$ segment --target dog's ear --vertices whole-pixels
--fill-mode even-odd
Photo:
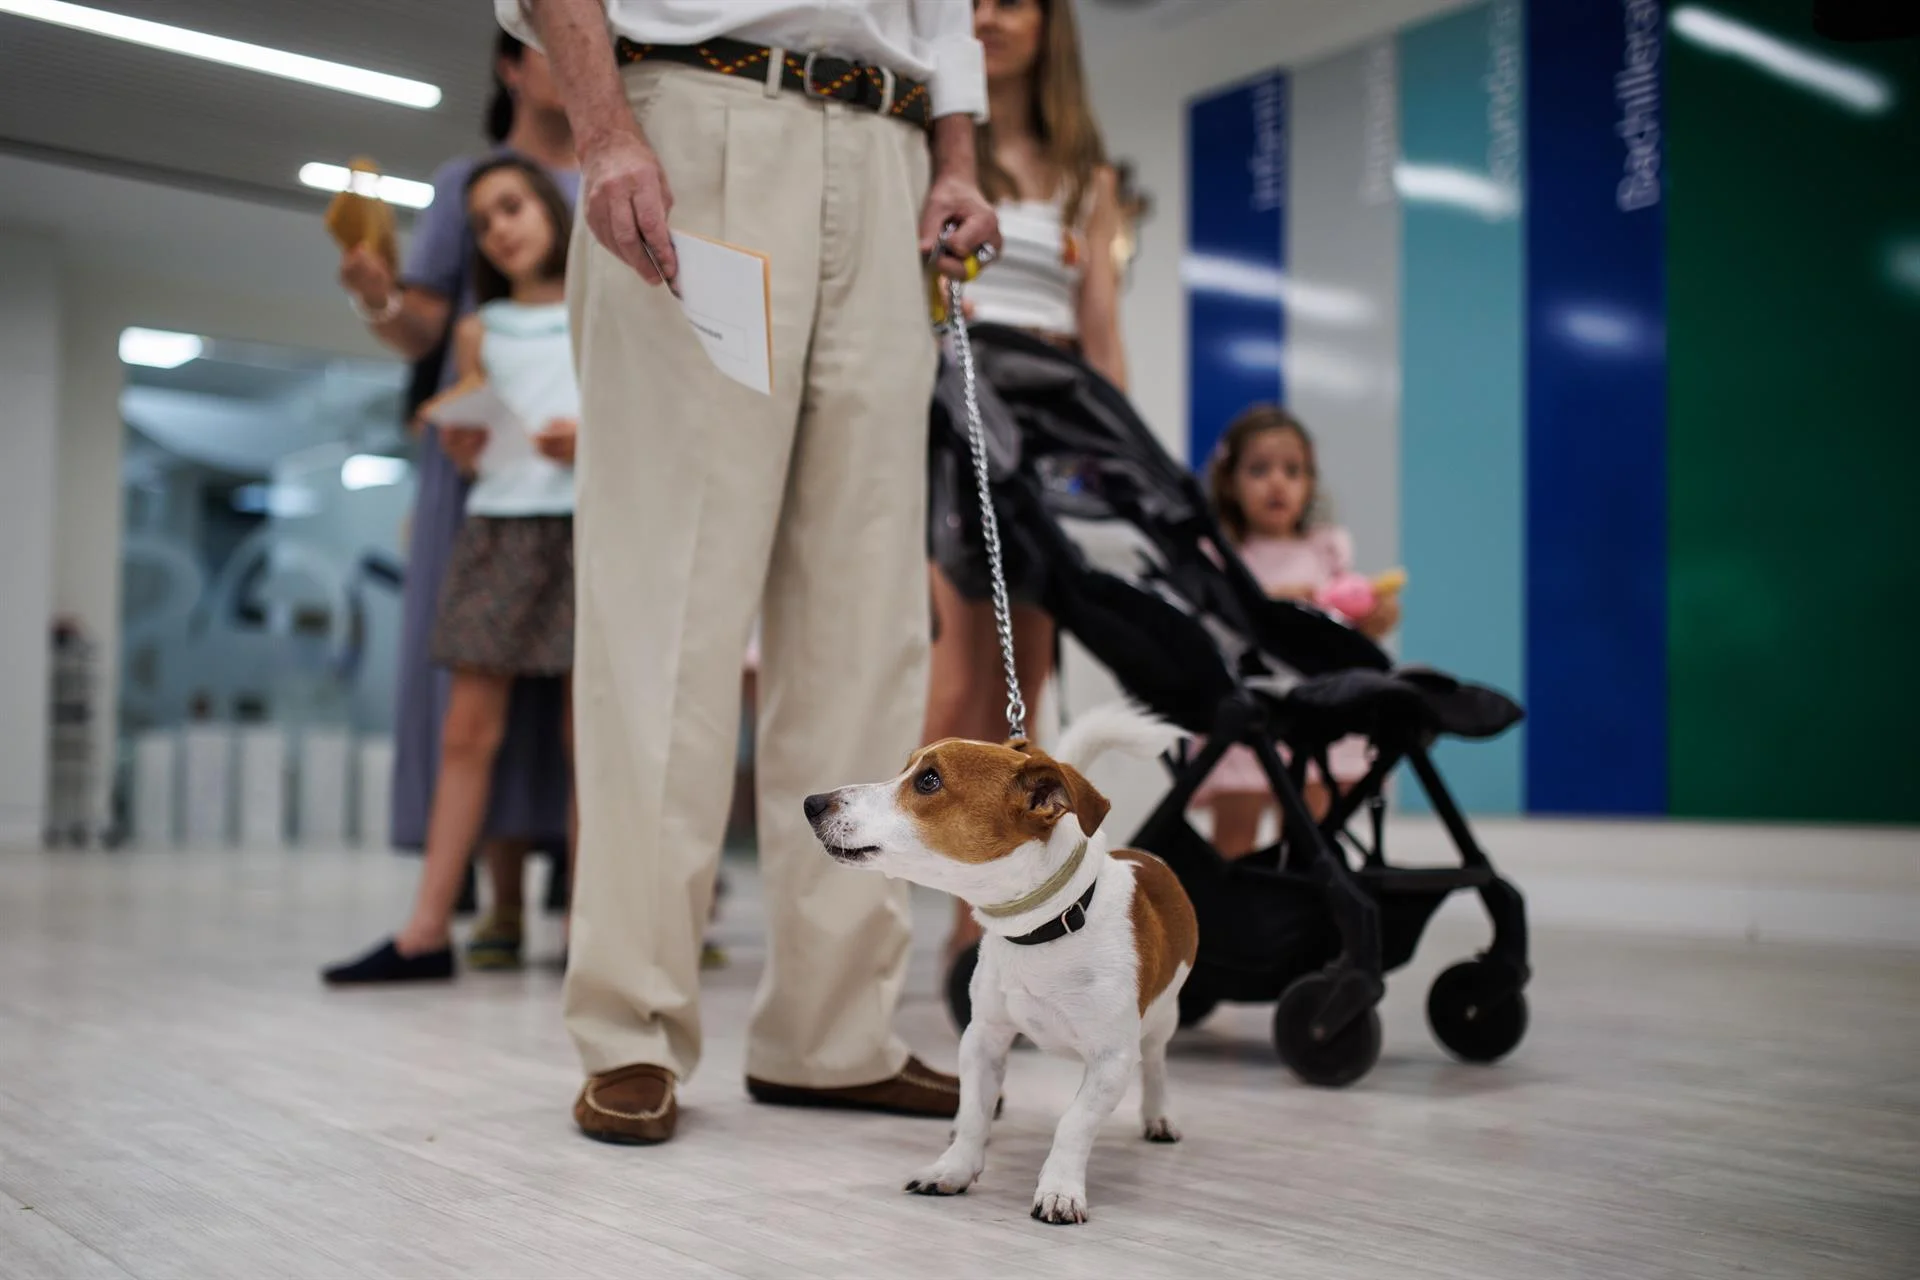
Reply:
[[[1096,832],[1110,811],[1111,803],[1072,766],[1049,758],[1035,760],[1021,771],[1020,780],[1028,812],[1041,820],[1049,831],[1066,813],[1073,812],[1084,835],[1090,836]]]

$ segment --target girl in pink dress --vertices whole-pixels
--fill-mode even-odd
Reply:
[[[1319,520],[1318,477],[1313,441],[1304,427],[1285,410],[1263,404],[1246,410],[1228,427],[1217,448],[1208,472],[1215,515],[1251,573],[1271,597],[1311,600],[1338,577],[1352,573],[1353,541],[1345,529]],[[1253,851],[1261,818],[1273,800],[1269,784],[1251,749],[1237,744],[1228,751],[1196,795],[1195,803],[1209,805],[1214,816],[1214,847],[1231,859]],[[1348,785],[1366,774],[1371,750],[1363,738],[1351,737],[1334,744],[1328,755],[1336,783]],[[1347,619],[1374,640],[1389,633],[1400,619],[1396,594],[1380,594],[1365,615]],[[1331,796],[1316,764],[1310,767],[1305,798],[1316,818],[1326,812]]]

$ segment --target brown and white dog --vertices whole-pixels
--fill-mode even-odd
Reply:
[[[951,738],[920,749],[897,778],[808,797],[805,810],[821,843],[835,859],[939,889],[968,901],[985,932],[971,987],[972,1017],[959,1049],[960,1104],[952,1142],[943,1155],[908,1181],[907,1191],[930,1195],[963,1194],[982,1172],[989,1126],[1000,1096],[1008,1052],[1020,1032],[1044,1049],[1075,1053],[1085,1063],[1084,1083],[1058,1126],[1033,1199],[1032,1217],[1057,1224],[1087,1221],[1086,1167],[1097,1131],[1122,1098],[1137,1064],[1142,1070],[1142,1124],[1149,1141],[1172,1142],[1179,1138],[1167,1110],[1165,1049],[1178,1023],[1177,995],[1195,960],[1196,922],[1187,894],[1168,867],[1150,854],[1111,849],[1102,825],[1111,805],[1078,771],[1110,748],[1155,755],[1181,737],[1180,731],[1122,705],[1095,711],[1074,721],[1054,758],[1021,740],[1002,745]]]

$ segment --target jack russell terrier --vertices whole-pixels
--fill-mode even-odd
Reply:
[[[982,1172],[989,1126],[1001,1093],[1008,1053],[1019,1032],[1046,1050],[1075,1053],[1086,1064],[1083,1085],[1059,1123],[1033,1199],[1032,1217],[1052,1224],[1087,1221],[1086,1167],[1097,1131],[1124,1095],[1136,1064],[1142,1071],[1142,1123],[1147,1140],[1171,1143],[1180,1138],[1167,1112],[1165,1049],[1178,1024],[1177,994],[1194,964],[1198,928],[1190,901],[1169,867],[1149,854],[1111,848],[1101,825],[1111,805],[1078,771],[1110,748],[1153,756],[1182,737],[1181,731],[1120,704],[1087,714],[1069,726],[1057,759],[1020,740],[1004,745],[950,738],[920,749],[896,778],[808,797],[804,807],[818,839],[836,860],[942,890],[969,902],[985,933],[971,987],[972,1018],[959,1049],[960,1104],[951,1144],[942,1156],[907,1182],[907,1191],[928,1195],[963,1194]]]

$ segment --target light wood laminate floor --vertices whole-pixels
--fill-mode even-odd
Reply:
[[[1091,1165],[1092,1224],[1047,1229],[1026,1216],[1054,1121],[1078,1082],[1073,1063],[1017,1052],[983,1184],[955,1201],[905,1197],[901,1182],[943,1146],[945,1124],[756,1108],[742,1091],[742,1028],[762,953],[752,868],[737,866],[721,927],[734,965],[709,977],[707,1063],[685,1090],[681,1139],[664,1149],[611,1149],[577,1137],[567,1111],[579,1078],[557,1011],[557,973],[478,974],[437,989],[326,992],[315,968],[371,942],[399,919],[417,864],[381,853],[0,853],[0,1278],[451,1277],[1253,1277],[1307,1280],[1778,1277],[1782,1280],[1892,1280],[1920,1275],[1920,955],[1539,931],[1531,1038],[1507,1065],[1479,1070],[1448,1061],[1423,1026],[1426,981],[1483,939],[1469,901],[1441,916],[1414,966],[1390,981],[1385,1058],[1360,1086],[1335,1094],[1297,1085],[1274,1062],[1264,1009],[1232,1009],[1175,1042],[1172,1099],[1187,1141],[1170,1149],[1136,1139],[1131,1097],[1107,1127]],[[902,1029],[929,1060],[950,1067],[955,1043],[934,983],[944,904],[928,898]]]

